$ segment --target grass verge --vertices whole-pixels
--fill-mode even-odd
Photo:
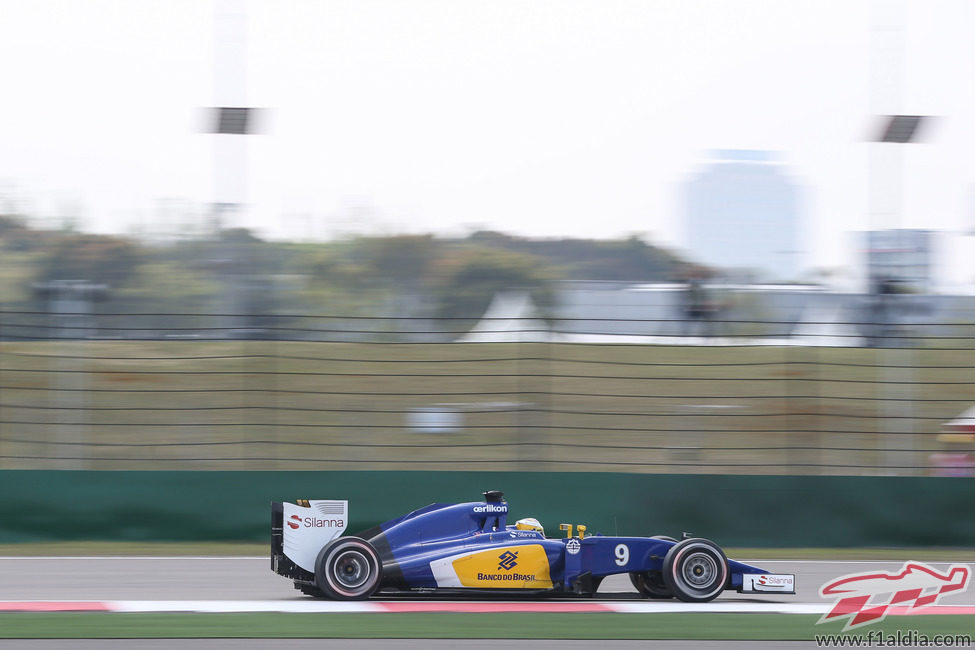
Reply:
[[[648,639],[813,640],[815,635],[839,633],[842,623],[816,625],[817,615],[747,614],[558,614],[510,613],[502,617],[455,613],[333,614],[280,614],[274,613],[212,614],[36,613],[0,613],[0,638],[381,638]],[[914,631],[922,635],[975,635],[975,616],[914,616],[888,619],[856,634],[873,630],[891,634]]]

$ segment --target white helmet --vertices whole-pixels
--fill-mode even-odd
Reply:
[[[523,518],[517,521],[515,527],[518,530],[527,530],[539,532],[544,536],[544,529],[537,519],[529,517],[530,518]]]

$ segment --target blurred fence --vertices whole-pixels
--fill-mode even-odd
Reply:
[[[779,339],[660,336],[638,340],[608,336],[555,321],[551,329],[535,320],[506,319],[477,342],[455,342],[470,330],[471,321],[283,316],[184,315],[74,314],[0,312],[0,468],[133,469],[400,469],[704,473],[921,475],[972,473],[972,445],[965,435],[938,438],[946,424],[975,403],[975,346],[963,335],[952,338],[885,332],[890,347],[848,347],[834,333]]]

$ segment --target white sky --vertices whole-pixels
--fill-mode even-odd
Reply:
[[[975,225],[975,3],[962,0],[767,0],[583,1],[247,0],[246,102],[268,109],[264,135],[248,137],[246,155],[246,213],[241,224],[269,236],[322,237],[349,229],[463,234],[478,226],[531,236],[611,237],[636,233],[673,248],[681,245],[679,185],[716,148],[775,150],[803,191],[805,266],[853,267],[853,239],[843,233],[875,226],[924,227],[957,232]],[[174,214],[214,200],[213,143],[219,137],[201,133],[201,107],[219,104],[214,85],[214,4],[197,0],[0,0],[0,194],[35,215],[53,217],[80,211],[83,228],[120,233],[190,220]],[[873,111],[940,115],[926,143],[904,147],[899,200],[872,210],[893,213],[870,217],[868,166]],[[902,40],[899,82],[887,82],[883,92],[870,91],[871,44],[891,7]],[[975,281],[970,237],[943,236],[944,282]]]

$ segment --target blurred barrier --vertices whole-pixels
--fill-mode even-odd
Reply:
[[[975,546],[975,519],[962,516],[975,498],[975,482],[940,478],[876,477],[664,475],[604,473],[460,472],[290,472],[28,471],[0,470],[0,543],[76,540],[158,541],[267,541],[269,537],[269,501],[302,498],[340,498],[350,500],[350,534],[433,502],[479,501],[482,490],[504,489],[511,508],[510,520],[530,515],[540,519],[549,535],[558,536],[558,523],[584,523],[592,533],[638,535],[693,533],[724,545],[766,547]]]
[[[909,475],[966,473],[944,461],[975,451],[970,435],[938,440],[942,426],[975,403],[975,351],[945,339],[913,340],[917,347],[870,348],[802,345],[779,340],[662,337],[643,343],[579,343],[549,332],[527,332],[507,321],[498,329],[516,340],[488,343],[402,341],[421,336],[419,322],[404,330],[383,330],[393,321],[360,319],[367,341],[341,340],[355,331],[350,327],[325,327],[326,317],[266,317],[265,329],[192,329],[139,321],[160,315],[99,315],[98,338],[50,338],[44,314],[0,312],[0,469],[89,469],[356,470],[451,469],[691,473]],[[279,340],[295,330],[334,340]]]

